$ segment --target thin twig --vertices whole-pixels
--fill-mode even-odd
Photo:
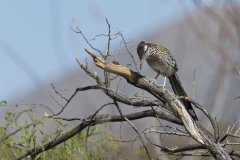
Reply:
[[[123,42],[128,54],[129,54],[135,66],[136,71],[139,73],[139,72],[136,61],[135,60],[133,55],[128,48],[127,43],[125,40],[125,39],[122,33],[120,31],[119,34],[121,37]]]
[[[65,133],[59,137],[55,138],[55,139],[31,149],[29,149],[21,156],[15,159],[18,160],[19,160],[29,156],[30,155],[37,155],[54,147],[66,141],[82,131],[83,130],[89,126],[92,126],[104,123],[111,122],[116,122],[127,121],[122,117],[126,117],[129,120],[135,120],[147,117],[155,117],[156,115],[156,113],[151,110],[147,110],[147,111],[138,112],[121,116],[117,115],[109,115],[107,114],[97,115],[96,116],[97,112],[83,120],[81,123],[68,132]],[[158,116],[162,119],[164,119],[171,122],[172,121],[170,117],[169,116],[164,114],[165,113],[158,112]],[[99,112],[102,108],[103,106],[97,111]],[[181,123],[177,123],[175,124],[179,124]]]
[[[105,57],[104,55],[104,59],[107,63],[108,61],[108,59],[110,51],[111,38],[110,34],[111,36],[111,27],[106,17],[106,22],[108,26],[108,36],[107,47],[107,51]],[[104,75],[106,88],[110,87],[110,79],[109,76],[110,78],[110,73],[105,71],[104,70]]]
[[[118,102],[114,99],[113,100],[113,101],[121,117],[122,116],[123,118],[123,114],[122,111],[119,106]]]
[[[44,117],[58,120],[69,121],[82,121],[85,119],[83,118],[68,118],[59,116],[55,116],[49,115],[46,114]]]
[[[83,38],[88,45],[94,50],[98,52],[103,58],[104,56],[104,54],[98,49],[93,46],[88,40],[80,29],[75,23],[74,26],[75,24],[75,29],[77,30],[75,30],[72,28],[71,28],[73,32],[78,33],[80,33]]]
[[[103,36],[104,37],[108,37],[109,35],[107,34],[99,34],[95,36],[92,38],[88,40],[90,41],[94,41],[99,37]],[[113,34],[110,35],[111,36],[111,39],[116,39],[119,35],[118,31],[117,33]]]
[[[88,158],[89,159],[88,153],[88,149],[87,142],[90,129],[91,125],[90,124],[87,128],[87,133],[86,134],[84,143],[86,151]],[[103,105],[91,116],[91,120],[89,121],[93,121],[93,120],[98,113],[105,107],[109,105],[115,104],[113,103],[107,103]]]
[[[108,38],[107,51],[106,56],[109,56],[110,49],[111,35],[111,27],[109,23],[107,18],[105,19],[108,26]]]
[[[195,98],[196,86],[196,69],[194,69],[193,76],[193,91],[192,95],[193,99]]]
[[[77,88],[75,91],[67,101],[66,104],[62,107],[60,111],[53,115],[53,116],[57,116],[61,114],[68,105],[76,95],[79,91],[84,91],[92,89],[99,89],[99,86],[95,85],[93,86],[88,86],[80,88]]]
[[[124,118],[131,126],[135,132],[136,132],[142,143],[147,155],[149,159],[150,160],[151,160],[151,157],[146,145],[145,144],[143,139],[141,135],[138,131],[137,129],[131,122],[128,118],[124,117]]]
[[[56,90],[55,86],[51,83],[51,86],[55,93],[60,96],[60,97],[66,101],[68,101],[68,99],[64,97],[61,93]]]

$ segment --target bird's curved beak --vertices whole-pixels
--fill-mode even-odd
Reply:
[[[144,52],[146,52],[148,47],[145,43],[144,48]]]

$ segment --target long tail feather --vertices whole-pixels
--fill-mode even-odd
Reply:
[[[175,94],[179,96],[187,96],[187,95],[183,87],[182,86],[181,82],[178,76],[176,75],[178,74],[175,74],[169,77],[169,81]],[[197,121],[198,119],[196,115],[195,111],[194,111],[192,106],[191,103],[183,99],[181,100],[187,110],[192,117],[193,119]]]

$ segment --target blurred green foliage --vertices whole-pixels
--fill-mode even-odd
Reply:
[[[1,160],[5,160],[14,159],[20,156],[28,150],[40,145],[46,144],[55,138],[61,136],[69,131],[70,131],[71,126],[67,125],[60,120],[52,119],[48,119],[41,117],[36,118],[34,109],[30,108],[31,109],[24,109],[17,111],[9,111],[5,113],[5,119],[6,123],[0,127],[0,154]],[[129,159],[141,159],[146,156],[144,149],[130,149],[128,145],[115,141],[111,140],[117,139],[112,132],[108,129],[107,124],[99,125],[100,126],[91,127],[87,133],[87,129],[81,132],[72,138],[68,140],[54,148],[37,155],[36,159],[47,160],[69,160],[79,159],[83,160],[92,159],[96,160],[103,159],[125,159],[127,155]],[[49,134],[48,130],[44,129],[44,124],[48,123],[53,122],[51,125],[55,130],[53,134]],[[22,123],[18,122],[22,121]]]
[[[7,101],[6,100],[2,100],[1,102],[0,100],[0,107],[7,106]]]

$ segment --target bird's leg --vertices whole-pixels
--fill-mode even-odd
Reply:
[[[150,80],[151,84],[155,83],[157,79],[160,74],[158,73],[155,78]]]
[[[155,82],[156,80],[160,74],[159,72],[154,79],[155,79]]]
[[[166,83],[166,75],[164,78],[163,87],[165,87]]]

